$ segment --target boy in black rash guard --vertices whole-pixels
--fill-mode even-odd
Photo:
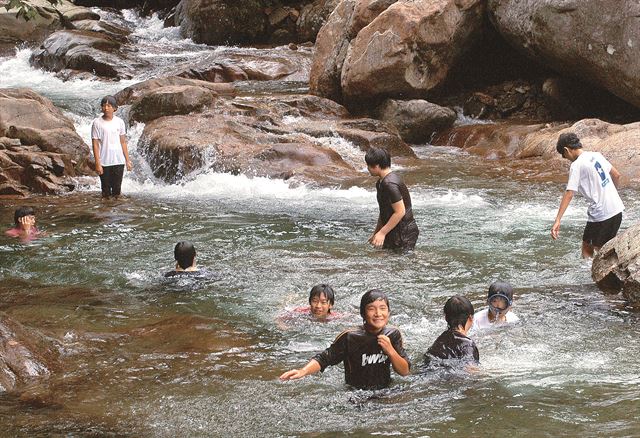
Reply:
[[[374,247],[407,251],[414,249],[419,233],[418,227],[413,217],[411,199],[407,188],[401,176],[391,171],[391,159],[389,153],[384,149],[372,147],[366,152],[365,159],[370,174],[379,178],[376,184],[377,194],[377,200],[380,212],[375,230],[368,240]]]
[[[289,370],[280,376],[280,380],[287,380],[296,379],[322,371],[328,366],[344,362],[345,382],[358,389],[380,389],[390,386],[390,365],[399,374],[405,376],[409,374],[410,363],[403,347],[401,332],[396,328],[387,326],[390,310],[387,296],[381,291],[374,289],[362,295],[360,306],[360,313],[364,321],[363,326],[345,331],[339,334],[329,348],[313,357],[302,369]]]
[[[427,351],[425,355],[425,362],[428,366],[435,359],[446,360],[453,359],[465,364],[479,364],[479,353],[475,344],[467,335],[473,324],[474,307],[466,297],[459,295],[451,297],[445,304],[444,309],[445,318],[449,328],[441,334]]]

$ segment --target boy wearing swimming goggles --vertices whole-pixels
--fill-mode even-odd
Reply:
[[[486,329],[497,325],[514,323],[519,321],[518,316],[514,314],[511,310],[513,302],[513,288],[509,283],[501,281],[496,281],[489,286],[487,302],[488,308],[482,310],[475,313],[474,318],[474,323],[472,331]]]

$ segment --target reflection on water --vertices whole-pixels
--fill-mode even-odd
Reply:
[[[128,131],[136,169],[124,179],[125,200],[106,202],[99,200],[96,178],[86,180],[80,192],[62,197],[37,197],[22,201],[4,200],[0,207],[0,223],[9,228],[15,207],[24,203],[36,207],[39,225],[50,235],[26,245],[0,236],[0,311],[28,327],[35,327],[61,344],[60,370],[48,381],[28,388],[19,395],[0,395],[0,419],[3,435],[276,436],[400,434],[411,436],[473,435],[638,435],[640,380],[636,359],[640,351],[639,318],[617,297],[604,297],[591,282],[589,264],[580,259],[579,244],[587,206],[577,198],[564,216],[561,239],[552,242],[549,233],[564,185],[513,179],[508,169],[447,147],[417,146],[418,161],[402,170],[409,185],[421,234],[415,253],[405,257],[371,249],[365,242],[374,226],[377,213],[373,181],[363,172],[363,186],[339,189],[317,189],[285,182],[202,171],[173,186],[156,181],[135,147],[143,126],[138,124]],[[359,321],[357,310],[361,293],[376,286],[390,292],[393,325],[400,327],[413,363],[419,364],[423,353],[445,327],[441,309],[449,295],[465,294],[481,309],[488,285],[497,278],[512,282],[516,288],[515,308],[523,323],[476,336],[483,367],[474,375],[439,372],[397,377],[391,389],[377,393],[345,389],[341,366],[298,382],[278,382],[277,376],[325,348],[343,327]],[[84,139],[98,99],[129,84],[82,81],[61,82],[28,66],[28,49],[0,62],[2,86],[32,86],[68,111]],[[174,29],[162,29],[155,18],[144,20],[125,12],[123,24],[142,28],[135,33],[142,51],[163,70],[172,64],[159,54],[185,51],[185,60],[206,53],[254,51],[258,49],[210,48],[180,39]],[[283,310],[306,302],[311,285],[329,282],[337,292],[336,310],[351,316],[322,325],[301,321],[280,328],[276,322]],[[161,275],[173,267],[173,247],[179,239],[195,242],[198,264],[218,274],[198,281],[166,281]],[[629,187],[621,192],[627,208],[622,228],[638,220],[639,192]],[[300,83],[280,84],[242,84],[247,93],[295,92]],[[320,139],[357,165],[355,149],[343,138]]]

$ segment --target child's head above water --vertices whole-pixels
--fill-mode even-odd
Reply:
[[[461,295],[455,295],[447,300],[444,306],[445,319],[447,322],[449,329],[457,329],[460,327],[466,328],[467,324],[473,321],[474,309],[470,301],[465,297]]]
[[[196,251],[194,246],[191,242],[185,241],[181,241],[176,244],[174,250],[174,256],[178,266],[184,270],[190,267],[194,264],[194,260],[196,255]]]
[[[491,312],[496,316],[507,313],[512,305],[513,301],[513,288],[509,283],[498,280],[491,284],[488,291],[487,303]]]
[[[24,206],[15,210],[14,215],[14,222],[16,227],[20,227],[20,219],[24,217],[26,217],[33,216],[35,220],[35,213],[33,208]]]
[[[335,294],[333,289],[328,284],[317,284],[311,290],[309,296],[309,302],[311,314],[316,318],[321,319],[327,318],[330,313],[335,301]]]
[[[364,321],[365,326],[368,331],[379,331],[387,324],[390,312],[389,301],[387,295],[379,289],[372,289],[364,294],[361,299],[360,308],[360,313]]]

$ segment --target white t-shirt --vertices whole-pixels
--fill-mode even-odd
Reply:
[[[117,116],[113,116],[112,120],[108,121],[101,117],[95,118],[92,124],[91,135],[93,139],[98,139],[100,143],[99,156],[100,154],[100,165],[105,166],[122,165],[126,162],[120,141],[120,136],[126,133],[124,121]]]
[[[473,331],[485,329],[497,326],[504,324],[508,324],[515,323],[519,321],[519,317],[511,310],[506,313],[506,322],[495,322],[493,323],[489,321],[489,309],[487,308],[474,313],[473,325],[471,329]]]
[[[610,218],[616,215],[624,210],[624,206],[610,175],[610,171],[612,166],[603,155],[597,152],[583,151],[577,159],[570,166],[569,178],[566,189],[572,191],[576,191],[585,197],[589,204],[587,212],[588,214],[588,222],[600,222]]]

